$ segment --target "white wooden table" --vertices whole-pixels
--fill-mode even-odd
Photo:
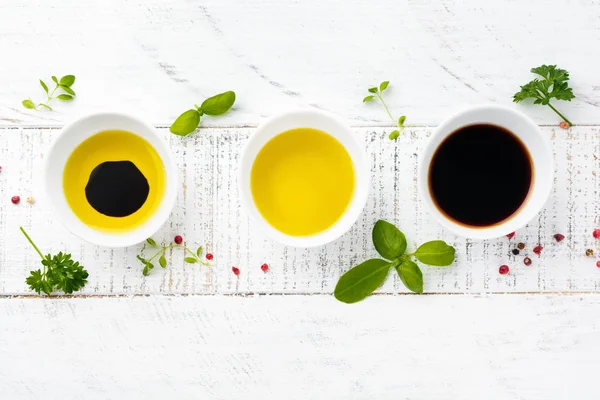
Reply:
[[[584,251],[590,247],[600,254],[600,242],[590,234],[600,223],[600,0],[545,0],[517,1],[441,0],[337,1],[135,0],[89,1],[0,0],[0,399],[424,399],[599,399],[597,379],[600,356],[600,270]],[[532,77],[529,68],[552,62],[570,71],[576,100],[558,106],[576,125],[567,132],[557,128],[558,119],[548,108],[513,104],[533,117],[552,140],[556,175],[553,196],[539,216],[513,238],[475,242],[457,237],[439,227],[419,202],[415,178],[416,160],[434,126],[456,110],[481,103],[511,104],[511,95]],[[170,267],[143,278],[137,256],[144,246],[113,250],[87,245],[69,234],[53,216],[42,192],[41,169],[46,150],[64,123],[80,115],[101,110],[133,111],[159,127],[179,163],[182,179],[178,204],[169,222],[154,238],[166,243],[179,233],[189,242],[204,245],[215,256],[213,268],[184,264],[181,252],[168,253]],[[363,140],[371,161],[373,192],[362,217],[348,234],[328,246],[310,250],[282,247],[250,226],[237,197],[236,167],[242,144],[264,118],[298,106],[324,109],[346,118]],[[341,273],[375,253],[370,240],[370,228],[379,217],[400,225],[411,245],[440,237],[457,247],[457,262],[450,268],[423,267],[426,295],[409,295],[397,277],[390,278],[376,296],[348,307],[330,296]],[[38,268],[39,259],[17,229],[22,224],[45,251],[67,250],[91,272],[87,287],[72,297],[39,298],[24,283],[29,270]],[[208,96],[233,89],[239,98],[232,112],[220,118],[206,118],[199,133],[181,140],[166,129],[178,114]],[[42,99],[38,78],[75,73],[77,99],[69,104],[56,104],[55,112],[34,112],[21,107],[22,98]],[[396,143],[386,139],[392,125],[379,105],[361,103],[367,88],[384,80],[392,81],[387,98],[393,113],[406,115],[411,126]],[[527,267],[510,252],[519,240],[525,243],[534,265]],[[36,204],[11,205],[10,196],[35,197]],[[512,267],[509,276],[498,275],[501,263]],[[529,251],[539,243],[545,247],[539,258]],[[562,243],[553,242],[555,232],[567,236]],[[230,272],[233,265],[242,270],[238,278]],[[271,265],[267,274],[260,270],[263,263]]]

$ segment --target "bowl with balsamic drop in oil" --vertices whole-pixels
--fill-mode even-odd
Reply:
[[[175,204],[178,182],[175,163],[167,146],[154,127],[133,116],[119,113],[98,113],[76,120],[63,128],[47,154],[44,172],[46,193],[58,219],[74,234],[91,243],[108,247],[125,247],[139,243],[151,236],[166,222]]]
[[[549,142],[538,127],[529,117],[511,108],[493,105],[470,108],[446,120],[435,130],[421,155],[418,175],[420,191],[427,207],[443,226],[459,235],[474,239],[488,239],[503,236],[520,228],[536,217],[546,202],[551,192],[553,180],[553,158]]]
[[[273,117],[260,125],[248,140],[242,154],[239,167],[239,181],[242,204],[256,226],[275,240],[286,245],[298,247],[313,247],[326,244],[336,239],[349,230],[359,217],[368,197],[370,182],[370,167],[367,162],[364,147],[358,140],[355,133],[339,118],[331,114],[315,110],[300,110],[286,113]]]

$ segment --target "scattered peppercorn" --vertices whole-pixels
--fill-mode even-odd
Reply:
[[[570,124],[568,122],[564,121],[562,121],[561,123],[560,121],[559,127],[562,129],[568,129],[570,128]]]
[[[517,247],[519,248],[517,249],[523,250],[525,248],[525,244],[521,242],[519,243],[518,243]]]
[[[515,232],[513,232],[508,234],[505,236],[509,239],[511,239],[515,236]]]
[[[534,247],[533,251],[536,255],[540,255],[542,250],[543,250],[543,246],[539,245],[535,247]]]
[[[530,266],[532,264],[532,260],[528,257],[525,257],[524,259],[524,263],[526,266]]]
[[[11,198],[11,202],[14,204],[18,204],[20,201],[20,196],[14,196]]]
[[[600,237],[600,229],[595,229],[593,232],[593,237],[597,239],[599,239]]]
[[[517,255],[521,252],[517,249],[513,249],[512,252],[513,255]]]
[[[267,272],[267,271],[269,268],[268,264],[264,263],[266,264],[261,265],[261,269],[263,272]]]
[[[27,203],[31,205],[35,203],[35,199],[33,197],[29,197],[26,199]]]
[[[594,256],[594,252],[593,249],[587,249],[585,253],[586,255],[586,256],[590,257]]]
[[[599,268],[600,268],[600,260],[596,262],[596,266]]]
[[[211,260],[213,260],[213,254],[211,253],[207,253],[206,255],[206,259],[210,261]]]
[[[177,244],[181,244],[183,241],[183,239],[181,235],[176,235],[174,238],[174,242]]]
[[[2,172],[2,167],[0,165],[0,172]]]
[[[503,275],[508,274],[509,271],[509,267],[506,265],[501,265],[499,268],[499,273]]]
[[[240,274],[240,269],[234,266],[232,267],[232,271],[236,276]]]
[[[560,241],[564,240],[565,236],[561,234],[555,234],[554,237],[557,242],[562,242]]]

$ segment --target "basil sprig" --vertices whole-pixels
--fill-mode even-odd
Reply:
[[[410,257],[414,257],[422,263],[434,266],[448,266],[454,261],[455,249],[441,240],[430,241],[419,246],[415,252],[406,255],[407,244],[406,237],[395,225],[383,220],[378,220],[373,229],[372,238],[375,249],[385,259],[370,259],[351,269],[341,276],[335,288],[334,293],[335,298],[344,303],[354,303],[362,300],[371,294],[384,283],[391,268],[395,269],[404,285],[414,293],[423,293],[423,277],[420,268]]]
[[[200,123],[201,116],[206,115],[215,116],[223,114],[229,111],[235,102],[236,96],[233,91],[228,91],[209,98],[204,101],[200,106],[196,105],[194,109],[187,110],[178,117],[173,123],[170,128],[170,131],[174,134],[181,136],[186,136],[195,131]]]

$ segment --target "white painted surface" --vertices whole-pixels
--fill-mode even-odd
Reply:
[[[331,296],[201,297],[100,298],[48,300],[30,299],[0,299],[0,392],[5,399],[197,399],[320,399],[501,400],[594,400],[598,399],[597,370],[600,353],[600,299],[599,295],[547,296],[510,295],[485,297],[449,296],[378,296],[352,306],[337,303]]]
[[[107,108],[140,113],[156,124],[168,124],[184,110],[218,92],[235,89],[239,98],[234,112],[222,118],[206,118],[207,125],[258,124],[264,117],[299,106],[322,108],[349,118],[354,125],[390,124],[379,106],[361,104],[368,86],[390,79],[389,103],[395,113],[408,115],[407,123],[437,123],[451,113],[469,105],[488,103],[512,104],[511,95],[532,77],[528,70],[543,63],[556,63],[570,71],[577,99],[560,107],[575,124],[600,124],[600,76],[597,71],[600,42],[600,2],[596,0],[461,1],[441,0],[333,0],[275,1],[207,0],[202,2],[181,0],[110,0],[99,2],[72,0],[49,2],[45,0],[0,0],[0,124],[61,124],[78,115]],[[71,104],[57,105],[55,113],[27,111],[19,103],[28,96],[40,100],[43,93],[37,79],[75,73],[78,98]],[[539,123],[557,124],[559,120],[553,112],[538,106],[517,106],[527,110]]]
[[[597,399],[596,374],[598,362],[600,270],[583,253],[589,247],[600,253],[600,243],[591,237],[591,229],[600,225],[600,76],[597,71],[600,42],[600,0],[446,1],[419,0],[274,2],[227,0],[188,1],[184,0],[32,1],[0,0],[0,144],[0,385],[1,399],[267,398],[306,399]],[[56,222],[40,192],[42,156],[58,131],[42,127],[59,126],[79,115],[102,110],[129,111],[167,127],[178,114],[211,95],[232,88],[239,98],[231,114],[202,120],[204,126],[213,126],[184,141],[162,130],[179,162],[183,184],[175,213],[156,238],[166,242],[179,233],[216,254],[213,269],[184,264],[180,252],[169,253],[170,267],[144,278],[135,256],[141,249],[107,250],[80,243]],[[416,158],[433,126],[465,106],[486,103],[507,104],[525,111],[538,123],[556,126],[559,118],[543,107],[511,104],[511,95],[532,77],[528,69],[543,63],[556,63],[570,71],[577,100],[556,106],[579,126],[567,132],[546,126],[555,154],[555,189],[545,210],[514,238],[471,243],[443,231],[422,208],[415,187]],[[349,120],[369,151],[374,190],[360,222],[340,240],[319,250],[297,250],[275,245],[250,227],[239,206],[234,175],[240,150],[251,129],[266,117],[296,107],[324,108]],[[457,247],[458,261],[450,268],[423,267],[427,296],[378,296],[349,307],[338,303],[330,296],[282,296],[287,293],[330,294],[340,274],[352,265],[375,254],[370,243],[370,228],[379,217],[398,223],[413,244],[442,237]],[[23,280],[39,261],[17,230],[23,224],[45,251],[67,250],[84,262],[91,275],[83,297],[57,299],[11,298],[11,294],[31,295]],[[23,98],[43,99],[37,79],[71,73],[77,75],[75,102],[54,104],[56,112],[32,112],[20,106]],[[409,129],[396,144],[385,139],[391,123],[379,105],[361,103],[367,87],[388,79],[392,81],[386,97],[394,115],[407,114],[407,123],[427,126]],[[509,253],[518,240],[546,247],[530,268]],[[448,292],[462,293],[553,292],[541,295],[447,296]],[[163,297],[156,294],[270,294],[266,297],[218,296]],[[15,194],[36,196],[37,204],[13,206],[8,199]],[[406,291],[395,276],[380,290],[386,294]],[[509,276],[499,276],[496,268],[506,262],[512,267]],[[554,244],[552,234],[565,233],[565,242]],[[238,279],[229,271],[233,264],[242,270]],[[266,261],[272,267],[266,275],[258,268]],[[139,297],[114,297],[123,294],[150,295]]]
[[[17,229],[22,223],[44,251],[68,250],[87,267],[91,277],[83,294],[225,293],[331,293],[341,273],[364,260],[377,256],[371,242],[371,229],[377,219],[384,218],[397,224],[407,235],[410,248],[429,240],[443,238],[457,248],[457,261],[449,268],[423,267],[426,293],[440,293],[598,291],[600,287],[600,269],[595,266],[596,258],[585,257],[585,250],[590,247],[600,254],[600,242],[592,237],[592,230],[600,224],[600,129],[593,127],[578,127],[569,131],[547,128],[542,130],[551,140],[555,161],[555,185],[550,199],[542,213],[510,241],[506,238],[478,242],[462,239],[441,228],[426,210],[418,194],[416,181],[417,159],[430,134],[430,128],[409,129],[396,143],[386,139],[388,128],[356,128],[355,132],[365,144],[373,178],[371,192],[365,211],[355,226],[340,239],[324,247],[309,249],[297,249],[276,244],[252,226],[241,208],[237,188],[237,167],[241,149],[252,128],[205,129],[191,137],[184,139],[171,135],[166,129],[158,130],[168,140],[180,169],[182,183],[174,213],[155,239],[167,243],[178,233],[194,245],[204,245],[215,256],[213,268],[184,264],[181,250],[167,254],[171,265],[167,270],[155,269],[149,277],[141,276],[142,266],[136,258],[143,246],[112,250],[83,244],[63,228],[40,193],[42,186],[40,170],[44,152],[58,131],[45,129],[7,129],[0,131],[0,159],[4,168],[0,175],[0,192],[5,195],[0,204],[0,233],[4,239],[0,243],[0,294],[30,294],[24,280],[30,269],[38,267],[40,259]],[[25,198],[32,193],[38,200],[32,207],[24,202],[15,207],[9,200],[13,193]],[[394,274],[381,290],[393,293],[406,290]],[[526,243],[527,249],[517,258],[510,253],[519,241]],[[508,276],[498,275],[498,266],[508,264],[512,270]],[[538,243],[546,247],[539,258],[530,251]],[[564,242],[556,243],[552,237],[556,232],[566,235]],[[525,253],[533,259],[533,265],[527,268],[522,261]],[[235,265],[242,269],[239,278],[233,275],[230,268]],[[272,267],[266,275],[259,269],[264,262]]]

